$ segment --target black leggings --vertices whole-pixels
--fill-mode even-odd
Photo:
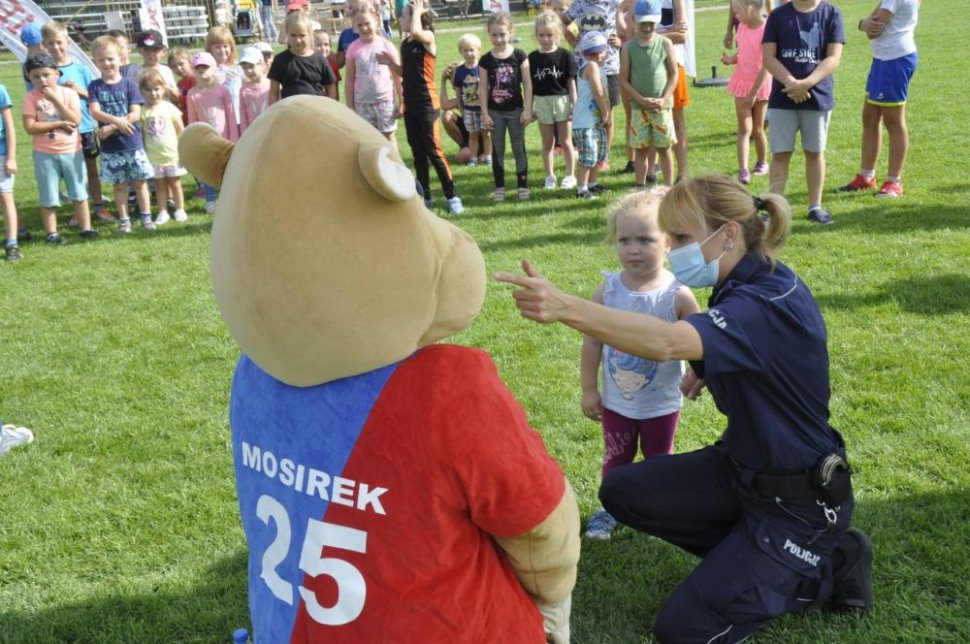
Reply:
[[[450,199],[456,195],[451,170],[441,146],[439,134],[439,110],[410,109],[404,113],[404,122],[408,144],[411,148],[417,180],[423,191],[425,200],[431,199],[429,169],[429,162],[434,166],[446,198]]]

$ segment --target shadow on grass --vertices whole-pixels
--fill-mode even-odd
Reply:
[[[919,203],[895,200],[879,200],[869,195],[850,195],[826,201],[826,207],[831,208],[835,223],[830,226],[807,225],[799,228],[796,234],[834,234],[841,230],[863,232],[867,234],[886,234],[891,235],[914,231],[931,231],[943,229],[963,229],[970,228],[970,219],[967,205],[928,205]],[[868,204],[849,210],[842,209],[843,205],[856,205],[857,200]],[[796,221],[800,218],[800,211],[794,213]]]
[[[895,301],[905,312],[928,316],[955,313],[965,313],[970,311],[970,276],[959,272],[933,277],[914,277],[895,280],[867,293],[857,293],[819,294],[816,298],[822,307],[852,310],[876,306],[888,301]]]
[[[948,491],[870,500],[860,494],[854,522],[869,533],[875,546],[874,578],[877,604],[874,613],[866,618],[836,617],[814,608],[802,614],[783,617],[765,628],[753,641],[797,643],[833,642],[867,644],[876,641],[970,641],[970,587],[970,561],[964,555],[970,547],[970,504],[966,503],[970,489],[953,489]],[[215,562],[193,586],[179,592],[158,589],[140,594],[119,591],[90,601],[71,603],[28,614],[0,612],[0,640],[7,642],[227,642],[232,630],[248,623],[246,588],[246,553],[241,552]],[[578,583],[573,598],[572,641],[577,644],[649,642],[653,623],[670,591],[695,567],[697,559],[667,544],[623,528],[609,541],[584,541]]]
[[[853,522],[870,534],[875,550],[874,574],[876,607],[869,617],[836,616],[814,607],[801,614],[785,616],[766,627],[753,638],[754,642],[785,642],[789,644],[828,642],[867,644],[878,641],[970,641],[970,564],[964,554],[970,546],[970,533],[965,529],[970,521],[969,489],[954,489],[949,491],[869,501],[863,498],[858,501]],[[577,586],[573,596],[572,641],[576,644],[650,642],[653,624],[673,588],[692,571],[698,560],[668,544],[624,528],[610,541],[584,541]]]
[[[58,642],[87,643],[118,642],[229,642],[234,629],[249,626],[246,586],[247,580],[247,555],[244,551],[215,562],[194,586],[183,591],[155,588],[152,593],[142,594],[121,590],[79,603],[69,603],[28,614],[0,610],[0,641],[7,643]]]

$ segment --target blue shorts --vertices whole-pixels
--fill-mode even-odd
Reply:
[[[86,168],[82,151],[78,150],[72,153],[64,154],[53,154],[34,151],[33,156],[39,195],[39,205],[43,208],[57,208],[61,205],[59,195],[59,183],[63,179],[67,196],[74,202],[88,200]]]
[[[150,179],[154,177],[154,168],[150,163],[144,149],[113,151],[102,151],[100,178],[102,182],[115,185],[120,184],[125,184],[132,181],[141,181]]]
[[[915,52],[906,56],[890,60],[873,59],[866,83],[866,99],[868,103],[879,106],[891,107],[905,104],[907,98],[910,81],[917,67],[919,55]]]

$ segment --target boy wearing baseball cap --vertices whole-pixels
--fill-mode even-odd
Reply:
[[[599,165],[606,159],[608,153],[607,138],[607,128],[611,122],[612,112],[606,92],[607,83],[606,72],[602,65],[606,55],[608,44],[606,36],[600,31],[587,31],[581,38],[576,50],[583,57],[578,67],[577,86],[577,98],[573,114],[573,140],[577,155],[577,199],[595,199],[596,194],[605,190],[597,182]]]
[[[138,50],[143,59],[142,71],[153,69],[159,72],[170,91],[168,98],[173,102],[177,102],[178,94],[177,82],[171,68],[162,62],[166,58],[167,46],[161,33],[153,29],[148,29],[138,35],[136,42]]]
[[[631,121],[628,127],[628,145],[635,150],[635,187],[643,189],[648,178],[647,158],[655,152],[659,159],[665,182],[668,186],[673,184],[673,162],[671,147],[676,141],[672,113],[672,96],[678,80],[678,72],[673,44],[669,39],[655,32],[661,17],[660,0],[637,0],[634,11],[634,18],[637,26],[636,37],[625,44],[620,52],[620,81],[623,92],[631,101]]]

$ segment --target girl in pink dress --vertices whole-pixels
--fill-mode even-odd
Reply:
[[[750,184],[752,173],[749,169],[749,140],[753,138],[758,159],[753,171],[754,176],[768,174],[768,166],[766,162],[767,138],[764,129],[764,124],[771,84],[770,76],[762,63],[761,42],[765,24],[762,0],[732,0],[732,7],[739,21],[736,37],[737,51],[734,55],[722,55],[721,60],[725,65],[737,64],[736,68],[727,85],[727,91],[734,96],[737,120],[737,155],[739,167],[739,181],[743,184]]]

